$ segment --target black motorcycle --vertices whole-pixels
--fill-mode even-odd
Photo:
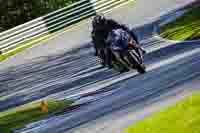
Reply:
[[[146,71],[145,64],[144,66],[143,59],[143,51],[140,49],[135,47],[135,45],[138,45],[134,39],[132,37],[131,39],[131,43],[129,43],[127,49],[122,49],[117,51],[112,49],[112,47],[108,47],[104,49],[100,49],[98,50],[98,54],[101,64],[105,66],[106,65],[105,61],[106,57],[108,54],[105,54],[109,51],[110,51],[109,54],[111,57],[112,61],[113,69],[120,72],[121,73],[129,71],[132,69],[136,69],[139,73],[145,73]],[[137,53],[136,51],[137,49]]]

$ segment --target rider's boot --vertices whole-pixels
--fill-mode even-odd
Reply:
[[[106,48],[105,51],[106,55],[105,53],[106,58],[105,56],[105,61],[108,66],[109,69],[112,69],[113,68],[112,59],[112,53],[110,49],[108,48]]]

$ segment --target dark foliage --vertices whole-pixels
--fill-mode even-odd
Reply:
[[[24,23],[31,20],[41,16],[58,9],[66,6],[74,2],[78,1],[80,0],[0,0],[0,32],[11,28]]]

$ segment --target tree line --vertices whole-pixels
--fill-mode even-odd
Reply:
[[[24,23],[31,20],[61,8],[66,6],[74,2],[78,1],[80,0],[0,0],[0,32],[7,30],[16,26]]]

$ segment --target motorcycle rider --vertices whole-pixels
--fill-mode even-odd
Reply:
[[[125,31],[129,34],[130,34],[132,38],[137,42],[133,44],[137,53],[139,50],[137,49],[141,49],[145,54],[145,50],[142,49],[138,44],[139,44],[138,40],[136,36],[128,27],[123,24],[119,24],[119,23],[112,19],[108,19],[102,15],[96,15],[93,20],[92,23],[92,41],[94,45],[95,50],[95,54],[96,56],[100,56],[100,53],[104,53],[102,54],[104,55],[102,59],[103,63],[103,65],[107,64],[110,68],[112,67],[111,56],[111,51],[109,47],[110,44],[108,42],[110,41],[107,41],[110,33],[115,29],[121,29]]]

